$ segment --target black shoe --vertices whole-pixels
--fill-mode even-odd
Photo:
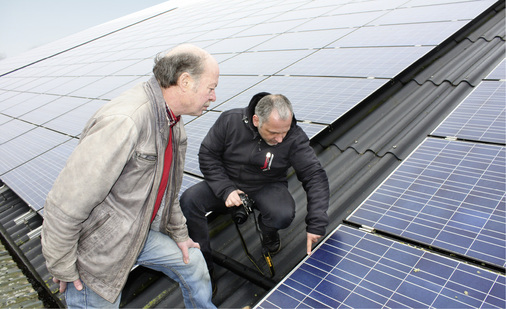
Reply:
[[[262,245],[268,249],[269,253],[273,255],[279,252],[280,248],[280,239],[279,234],[276,230],[276,232],[264,233],[262,233],[263,238]]]

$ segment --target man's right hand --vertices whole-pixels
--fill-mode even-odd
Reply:
[[[227,198],[225,202],[225,206],[228,207],[238,206],[242,205],[242,201],[239,195],[240,193],[244,193],[244,192],[238,189],[233,191],[232,191]]]
[[[69,282],[62,281],[58,279],[53,277],[53,282],[55,283],[59,283],[59,289],[60,293],[62,293],[66,290],[67,284]],[[84,288],[80,279],[78,279],[73,282],[72,282],[77,290],[80,291]]]

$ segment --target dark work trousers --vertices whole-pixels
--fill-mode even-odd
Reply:
[[[227,213],[227,208],[224,201],[216,197],[211,189],[204,180],[186,190],[182,195],[180,199],[180,204],[183,212],[187,220],[187,224],[190,236],[192,240],[200,244],[201,250],[206,260],[209,270],[214,269],[212,259],[208,227],[206,215],[210,211],[222,213]],[[260,228],[263,233],[271,233],[281,229],[287,228],[293,220],[295,215],[295,202],[286,185],[282,183],[274,183],[265,185],[256,191],[244,192],[256,202],[252,205],[260,212],[259,224]]]

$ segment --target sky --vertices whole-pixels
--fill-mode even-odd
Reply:
[[[0,60],[6,58],[18,55],[26,51],[92,27],[141,10],[168,1],[166,0],[0,0]]]

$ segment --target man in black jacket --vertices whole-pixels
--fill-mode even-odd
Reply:
[[[312,244],[325,234],[325,229],[328,224],[329,188],[327,176],[309,143],[308,137],[296,122],[290,101],[283,95],[273,95],[264,92],[254,95],[248,107],[233,109],[222,113],[203,141],[199,153],[199,164],[205,180],[193,186],[184,192],[180,200],[181,206],[187,221],[190,237],[200,245],[211,274],[213,269],[206,215],[209,211],[223,211],[230,207],[243,205],[239,194],[244,193],[255,201],[254,207],[260,211],[259,224],[263,238],[263,245],[267,247],[271,253],[277,253],[280,248],[279,229],[287,228],[295,217],[295,202],[287,187],[287,169],[293,167],[307,194],[307,215],[305,219],[307,226],[307,254],[311,254]]]

